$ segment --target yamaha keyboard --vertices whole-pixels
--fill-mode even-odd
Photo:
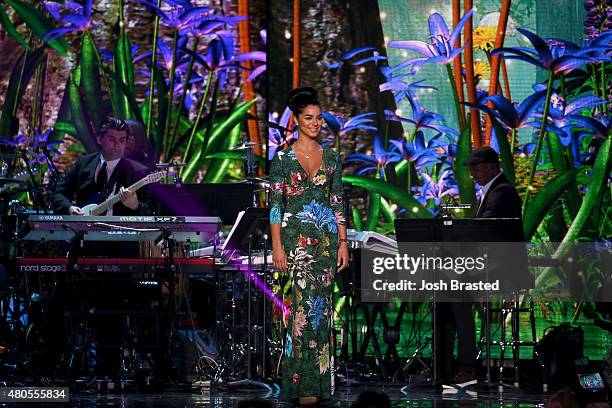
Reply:
[[[42,241],[64,241],[73,239],[82,233],[80,239],[88,241],[158,241],[166,236],[177,241],[207,242],[220,230],[221,222],[220,217],[172,216],[84,216],[62,215],[30,215],[27,220],[21,235],[23,240]]]

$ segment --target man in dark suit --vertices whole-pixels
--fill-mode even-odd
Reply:
[[[97,141],[100,147],[98,152],[79,157],[58,184],[51,201],[57,214],[83,215],[82,207],[88,204],[97,204],[117,193],[121,193],[121,200],[107,211],[106,215],[145,215],[150,213],[146,200],[139,200],[137,193],[125,189],[147,175],[147,168],[139,163],[124,157],[128,136],[128,126],[124,121],[114,118],[106,118],[100,125],[97,135]],[[65,318],[65,310],[94,309],[107,309],[116,310],[125,306],[128,292],[135,288],[126,284],[117,287],[116,281],[108,280],[99,276],[76,280],[69,284],[65,276],[59,276],[57,284],[57,288],[50,302],[49,317],[50,327],[61,327]],[[139,257],[139,244],[135,242],[101,241],[103,242],[87,242],[81,245],[71,245],[72,255],[88,257]],[[117,343],[121,341],[121,330],[114,325],[96,317],[88,323],[94,330],[96,343]],[[99,373],[114,373],[118,372],[119,352],[115,348],[97,349],[96,366]],[[65,341],[62,330],[56,330],[50,340],[53,348],[59,352],[64,351]]]
[[[491,147],[484,147],[473,151],[465,163],[470,166],[470,172],[473,178],[481,187],[481,197],[477,205],[474,218],[521,218],[521,202],[519,196],[514,187],[502,172],[500,166],[498,154]]]
[[[451,382],[457,384],[465,383],[476,379],[477,352],[476,345],[475,327],[471,302],[438,303],[438,314],[440,318],[437,325],[439,332],[438,337],[440,344],[440,369]],[[521,218],[521,202],[516,190],[501,171],[498,154],[491,147],[483,147],[473,151],[464,164],[469,166],[472,177],[481,187],[481,198],[475,206],[474,218]],[[458,371],[453,375],[449,375],[452,368],[455,333],[458,339]]]
[[[149,207],[144,201],[139,201],[137,193],[125,189],[146,175],[147,168],[137,162],[123,157],[128,139],[128,126],[124,121],[114,118],[107,118],[101,123],[97,136],[97,140],[100,146],[100,151],[80,157],[68,171],[62,180],[58,183],[53,196],[52,201],[55,212],[59,214],[82,215],[81,207],[89,204],[102,202],[112,194],[121,193],[121,200],[112,209],[108,211],[107,215],[142,215],[150,213]]]

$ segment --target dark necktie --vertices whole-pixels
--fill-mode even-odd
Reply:
[[[97,188],[98,191],[104,195],[107,182],[108,178],[107,169],[107,164],[108,163],[104,162],[98,173],[96,184]]]

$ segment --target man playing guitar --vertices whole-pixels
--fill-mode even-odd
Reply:
[[[128,139],[128,125],[122,120],[114,118],[107,118],[101,122],[96,138],[100,147],[99,152],[85,155],[77,159],[58,184],[52,198],[53,207],[57,214],[110,216],[133,215],[148,215],[152,211],[143,199],[147,195],[142,193],[140,201],[135,189],[148,183],[150,179],[159,180],[148,173],[147,168],[135,161],[123,157]],[[66,310],[118,310],[127,305],[131,306],[133,299],[129,296],[138,286],[128,286],[126,282],[118,286],[116,281],[105,276],[89,276],[85,279],[70,280],[67,276],[57,276],[57,286],[50,301],[49,312],[50,327],[57,328],[64,324]],[[92,241],[70,246],[72,256],[96,258],[139,258],[140,251],[139,242],[123,242],[110,239],[105,241]],[[95,341],[99,343],[116,343],[121,337],[121,328],[102,319],[94,318],[88,324],[92,327],[95,334]],[[97,349],[95,366],[99,373],[116,373],[119,369],[118,349],[113,348]],[[55,330],[50,337],[51,347],[61,353],[66,348],[63,330]],[[75,241],[79,237],[75,230]],[[121,278],[130,278],[126,274]],[[114,280],[119,275],[113,274]]]
[[[138,199],[136,191],[131,191],[126,188],[139,180],[146,174],[147,168],[135,161],[123,157],[128,137],[128,126],[124,121],[110,117],[101,122],[97,136],[97,140],[100,146],[100,151],[80,157],[68,171],[64,177],[57,185],[52,201],[56,214],[87,215],[83,208],[88,205],[101,203],[110,196],[117,194],[121,197],[117,203],[99,215],[145,215],[150,213],[149,205]]]

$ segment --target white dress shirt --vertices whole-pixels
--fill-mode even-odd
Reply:
[[[481,188],[481,196],[478,208],[477,207],[476,214],[477,214],[490,188],[493,183],[502,173],[502,171],[499,172],[499,173],[488,182]]]
[[[97,167],[95,171],[95,180],[97,180],[98,174],[102,166],[106,161],[107,168],[107,180],[111,181],[110,180],[113,172],[121,158],[109,161],[107,162],[101,154],[99,157],[99,162]],[[113,211],[112,207],[106,211],[106,215],[113,215]],[[112,189],[109,190],[111,195],[115,193],[116,185],[112,185]],[[103,197],[104,200],[109,197]]]

